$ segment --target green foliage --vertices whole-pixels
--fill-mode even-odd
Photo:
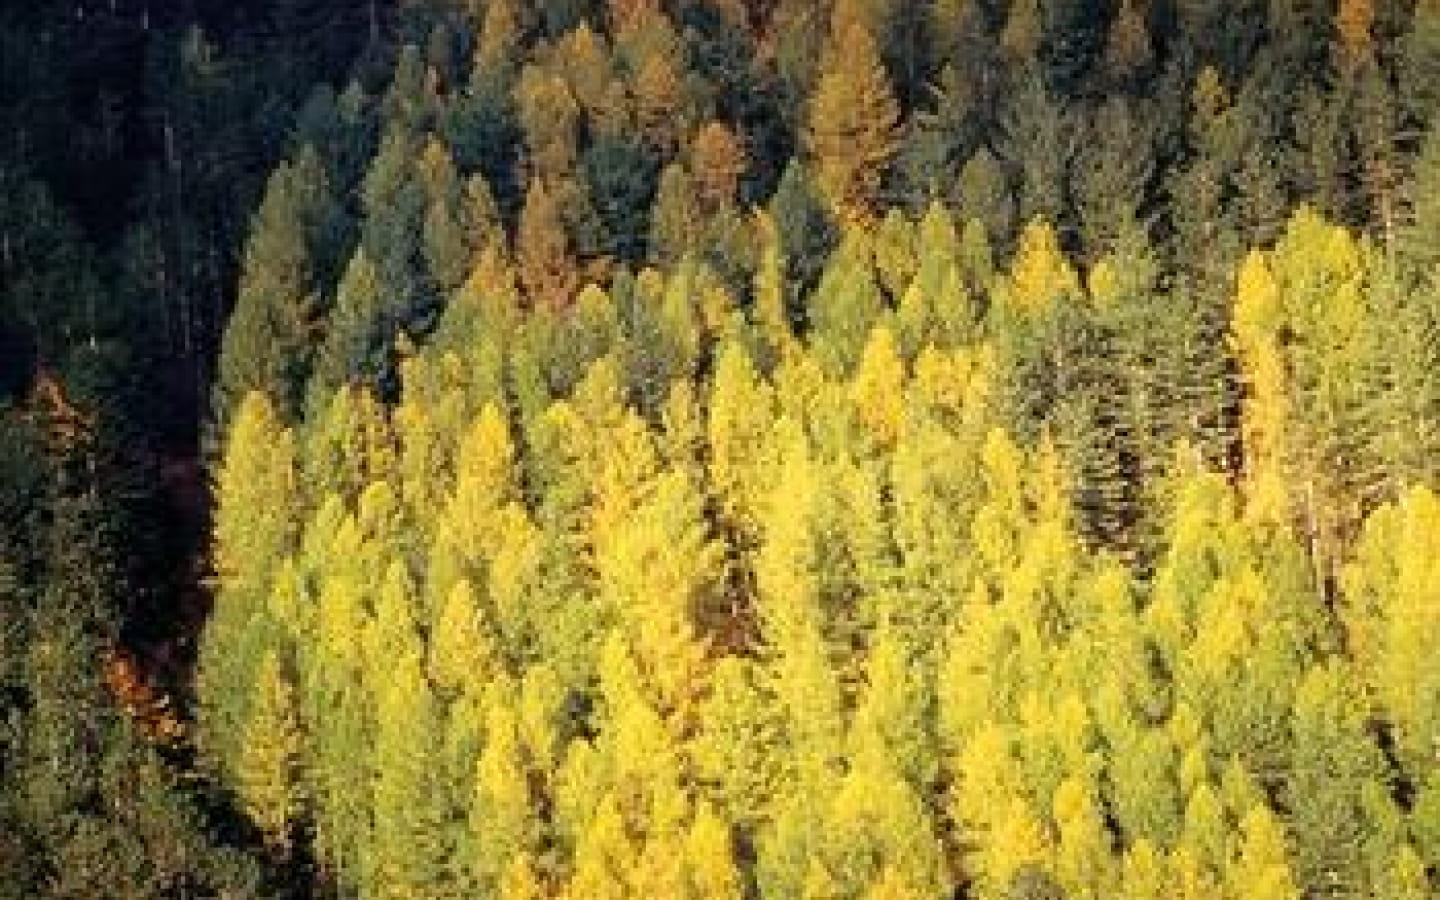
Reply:
[[[322,164],[314,151],[302,152],[293,164],[284,164],[271,176],[264,201],[256,215],[247,249],[243,283],[233,316],[235,327],[227,329],[221,352],[215,394],[216,419],[226,425],[245,396],[255,390],[272,396],[284,420],[297,418],[316,338],[317,326],[327,310],[331,273],[326,268],[327,253],[332,253],[338,214]]]

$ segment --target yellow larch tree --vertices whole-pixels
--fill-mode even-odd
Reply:
[[[1051,870],[1055,853],[1053,838],[1047,825],[1022,797],[1013,797],[996,812],[994,828],[979,849],[978,870],[973,873],[979,889],[977,896],[990,900],[997,900],[1009,896],[1009,891],[1017,875],[1028,869],[1046,872]]]
[[[1110,836],[1100,806],[1100,799],[1094,785],[1087,783],[1089,779],[1073,776],[1062,783],[1054,796],[1053,813],[1058,833],[1054,865],[1055,873],[1067,896],[1076,900],[1104,900],[1120,885]]]
[[[474,777],[474,794],[469,811],[469,832],[465,843],[474,886],[486,894],[500,889],[514,875],[511,870],[517,860],[524,859],[534,852],[540,836],[535,814],[536,798],[531,793],[528,773],[525,767],[516,713],[513,707],[515,700],[513,685],[503,679],[491,685],[486,701],[485,745],[476,763]]]
[[[686,867],[688,871],[690,895],[696,900],[741,900],[745,895],[745,883],[735,857],[734,839],[729,825],[714,808],[707,804],[700,804],[685,840]]]
[[[1245,454],[1245,479],[1248,517],[1258,522],[1285,524],[1290,519],[1286,473],[1289,408],[1285,365],[1276,337],[1284,316],[1277,282],[1263,253],[1251,251],[1240,268],[1233,320],[1234,337],[1247,390],[1242,415],[1242,438]]]
[[[305,737],[298,718],[294,690],[274,651],[266,654],[258,672],[249,720],[244,730],[236,768],[237,787],[244,809],[260,829],[268,846],[283,855],[290,851],[294,837],[303,823],[302,818],[307,802],[307,792],[302,769],[305,752]]]
[[[473,686],[487,683],[495,673],[500,662],[499,655],[494,645],[494,637],[469,581],[462,579],[456,583],[447,594],[429,635],[427,669],[437,688],[454,696]]]
[[[1367,521],[1354,560],[1344,573],[1341,615],[1355,662],[1392,733],[1401,765],[1412,778],[1418,779],[1435,764],[1436,741],[1440,739],[1440,669],[1433,662],[1433,649],[1440,636],[1440,501],[1429,488],[1414,488],[1396,503],[1377,510]]]
[[[702,499],[682,473],[667,471],[656,478],[648,496],[626,516],[596,536],[595,560],[600,600],[615,610],[638,653],[643,676],[653,688],[657,705],[667,717],[674,717],[677,726],[686,720],[701,689],[706,648],[698,629],[698,617],[721,574],[719,547],[707,538],[702,515]]]
[[[900,436],[904,416],[906,375],[904,361],[900,358],[893,333],[887,327],[881,326],[872,330],[866,343],[852,386],[852,393],[858,418],[879,451],[885,454],[893,450]]]
[[[1129,900],[1168,900],[1172,897],[1167,859],[1148,838],[1140,838],[1123,855],[1121,884],[1123,895]]]
[[[444,513],[440,532],[444,540],[450,542],[470,559],[488,559],[509,535],[504,532],[503,508],[519,499],[515,446],[504,413],[493,403],[486,403],[466,432],[457,450],[454,493]]]
[[[1001,303],[1010,315],[1044,320],[1060,303],[1072,302],[1082,296],[1079,276],[1061,251],[1057,234],[1051,224],[1038,218],[1026,224],[1020,235],[1008,276],[1000,286]]]
[[[745,549],[753,546],[759,535],[759,520],[767,488],[765,473],[767,468],[763,453],[756,450],[766,446],[773,423],[774,400],[771,388],[759,378],[749,355],[742,344],[732,341],[720,350],[710,394],[707,427],[710,478],[720,507],[721,518],[732,544]]]
[[[1301,895],[1289,866],[1282,824],[1268,808],[1260,805],[1246,813],[1240,824],[1241,835],[1236,858],[1232,862],[1226,875],[1227,895],[1234,900],[1299,900]]]

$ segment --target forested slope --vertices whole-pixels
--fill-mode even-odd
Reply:
[[[217,600],[197,669],[202,749],[277,855],[312,859],[319,889],[361,897],[829,897],[1430,898],[1440,875],[1440,545],[1440,269],[1439,6],[1396,2],[1270,3],[909,0],[479,3],[409,3],[390,75],[315,94],[254,218],[215,388]]]

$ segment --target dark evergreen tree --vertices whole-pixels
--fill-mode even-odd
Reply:
[[[836,226],[813,188],[806,169],[798,160],[792,160],[786,169],[770,205],[787,267],[788,281],[793,293],[789,307],[797,325],[804,321],[801,300],[815,287],[830,254],[837,244],[839,237]]]
[[[296,418],[313,351],[328,304],[327,295],[339,214],[327,186],[327,178],[317,155],[307,148],[293,164],[283,164],[271,178],[248,243],[241,289],[233,319],[221,350],[214,401],[217,424],[225,425],[242,397],[250,391],[262,391],[272,397],[286,418]]]

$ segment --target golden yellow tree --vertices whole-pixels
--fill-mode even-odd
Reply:
[[[889,328],[881,326],[872,330],[866,344],[853,382],[852,391],[858,418],[881,453],[893,450],[900,436],[904,414],[906,376],[903,362],[899,355],[894,337]]]
[[[881,190],[900,145],[900,110],[873,35],[859,17],[836,15],[822,61],[819,82],[811,99],[806,139],[819,186],[843,221],[868,222],[875,216],[882,200]],[[837,4],[837,11],[847,4]]]
[[[1283,826],[1269,809],[1262,805],[1247,812],[1240,824],[1241,837],[1237,856],[1231,865],[1226,877],[1228,895],[1236,900],[1297,900],[1301,896],[1288,862]]]
[[[1240,270],[1233,320],[1234,336],[1247,388],[1242,421],[1242,437],[1245,450],[1245,477],[1248,516],[1255,521],[1281,524],[1289,522],[1286,470],[1289,410],[1285,366],[1276,336],[1284,318],[1279,289],[1263,254],[1253,250],[1246,258]]]
[[[302,823],[301,816],[306,804],[306,792],[302,774],[302,763],[305,751],[304,736],[298,720],[294,691],[275,653],[267,653],[259,669],[250,719],[244,730],[236,770],[237,787],[245,810],[260,829],[268,846],[283,854],[289,852],[294,835]]]

